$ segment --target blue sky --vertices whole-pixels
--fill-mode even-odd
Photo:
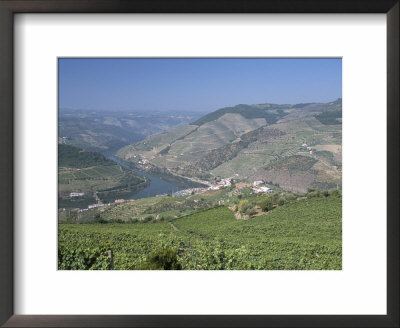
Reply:
[[[60,58],[59,63],[59,107],[73,109],[146,111],[189,111],[210,112],[222,107],[244,104],[266,103],[291,104],[306,102],[329,102],[342,96],[342,66],[341,59],[240,59],[140,59],[130,58],[88,59]]]

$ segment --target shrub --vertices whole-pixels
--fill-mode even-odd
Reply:
[[[276,204],[278,201],[279,197],[280,197],[278,193],[274,193],[274,194],[271,195],[273,196],[270,196],[271,201]]]
[[[341,194],[339,190],[335,189],[331,191],[330,194],[332,196],[337,196],[335,197],[341,196]]]
[[[177,254],[176,250],[172,248],[165,248],[154,251],[147,256],[146,260],[140,267],[141,270],[181,270],[181,265],[178,261]]]
[[[144,218],[143,221],[143,222],[147,223],[145,222],[149,222],[153,220],[153,216],[148,216]]]
[[[271,210],[273,207],[273,203],[271,199],[267,198],[263,200],[260,203],[260,208],[261,208],[263,212],[267,212]]]
[[[324,197],[328,197],[329,196],[329,192],[327,191],[323,191],[323,195]]]
[[[109,223],[127,223],[121,219],[112,219],[107,222]],[[104,222],[104,223],[108,223],[106,222],[108,221]]]
[[[279,206],[281,206],[285,204],[285,199],[286,198],[283,197],[279,198],[278,203]]]
[[[313,192],[308,192],[307,194],[307,198],[310,199],[316,197],[317,197],[317,193],[315,191]]]
[[[251,217],[252,215],[253,217],[256,213],[256,211],[253,206],[249,206],[251,207],[247,207],[245,213],[246,214]]]
[[[295,194],[289,194],[287,195],[286,196],[286,200],[289,201],[295,200],[297,198]]]
[[[247,209],[249,205],[249,204],[248,200],[242,200],[241,202],[240,200],[238,207],[238,211],[241,213],[245,213],[245,212]]]
[[[100,214],[96,214],[94,218],[94,222],[96,223],[100,223],[104,224],[102,223],[107,223],[107,220],[103,219]]]

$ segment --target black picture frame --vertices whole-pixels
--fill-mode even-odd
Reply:
[[[399,151],[399,7],[399,0],[226,0],[58,0],[29,0],[25,1],[13,0],[0,0],[0,148],[2,152],[0,159],[0,202],[1,206],[0,231],[0,323],[6,327],[195,327],[203,326],[210,327],[399,327]],[[15,13],[385,13],[387,17],[387,315],[294,315],[290,316],[272,315],[233,316],[223,315],[204,316],[172,315],[120,315],[114,316],[92,315],[14,315],[13,280],[13,219],[14,197],[13,178],[14,174],[13,147],[13,18]]]

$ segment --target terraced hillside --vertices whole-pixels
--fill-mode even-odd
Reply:
[[[155,171],[161,168],[172,174],[209,180],[211,183],[217,177],[233,177],[239,181],[264,180],[288,190],[303,191],[310,187],[321,189],[337,188],[341,186],[341,99],[328,103],[313,103],[290,105],[263,104],[259,105],[241,105],[221,109],[206,115],[192,123],[166,133],[152,136],[142,141],[123,148],[117,152],[117,156],[143,169]],[[305,167],[303,162],[314,163]]]
[[[237,194],[250,194],[250,190],[242,191],[237,190],[234,187],[217,190],[211,190],[193,195],[177,197],[172,197],[167,195],[150,197],[132,200],[128,200],[122,203],[112,204],[109,206],[94,208],[84,211],[74,210],[59,212],[59,222],[80,223],[97,222],[95,221],[108,222],[129,223],[149,221],[156,221],[167,220],[180,217],[217,206],[222,203],[225,204],[231,204],[237,200]]]
[[[258,140],[239,152],[236,157],[222,164],[210,172],[216,176],[232,176],[236,174],[250,181],[259,180],[264,180],[288,190],[297,191],[304,191],[309,187],[321,189],[329,189],[341,186],[341,155],[342,151],[341,142],[341,125],[324,125],[312,116],[277,123],[272,126],[283,133],[278,137],[272,138],[265,142]],[[312,149],[311,154],[307,147]],[[307,146],[302,146],[305,142]]]
[[[70,145],[59,144],[58,159],[58,208],[86,208],[88,205],[100,202],[110,202],[144,188],[149,183],[144,178],[129,171],[98,153],[86,151]]]
[[[71,110],[61,109],[59,115],[59,138],[63,141],[80,148],[105,153],[112,155],[119,149],[124,146],[143,139],[150,135],[166,131],[182,124],[186,124],[200,116],[198,113],[160,113],[136,112],[100,111],[78,110]]]

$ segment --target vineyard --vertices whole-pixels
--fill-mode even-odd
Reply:
[[[86,208],[88,205],[96,203],[94,194],[97,193],[97,197],[104,203],[113,202],[115,199],[122,198],[146,187],[150,182],[117,164],[98,153],[86,151],[70,145],[59,144],[59,148],[58,157],[59,161],[58,174],[58,208]],[[70,197],[70,193],[83,193],[78,197]]]
[[[248,220],[237,220],[231,210],[225,206],[200,211],[196,213],[167,221],[153,221],[145,223],[109,224],[90,223],[84,224],[59,224],[59,244],[58,265],[60,270],[99,269],[130,270],[145,269],[221,270],[340,270],[342,254],[341,196],[340,194],[327,197],[315,197],[307,199],[293,200],[266,213]]]

